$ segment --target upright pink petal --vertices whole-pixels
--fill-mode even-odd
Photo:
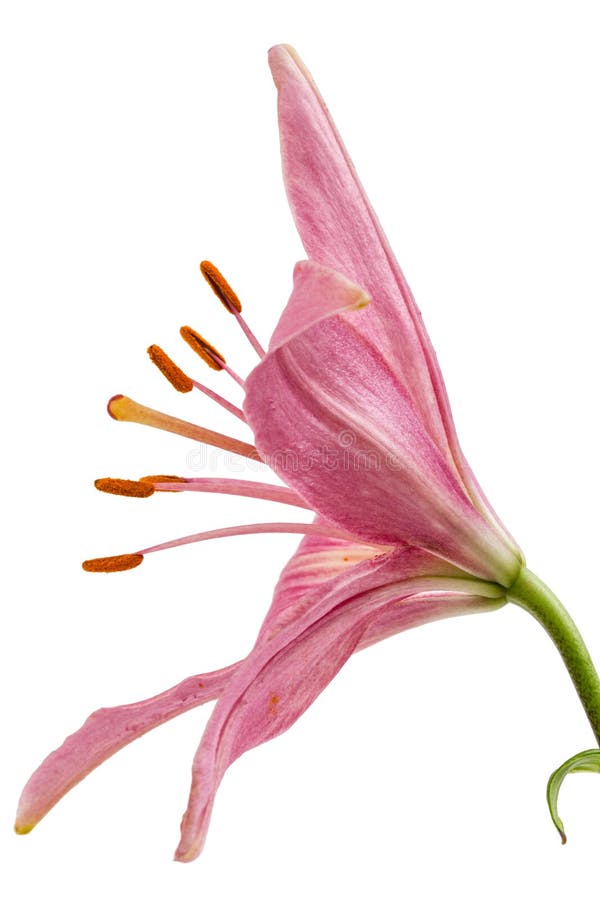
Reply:
[[[358,326],[379,347],[412,399],[425,427],[451,467],[455,468],[473,502],[487,518],[503,531],[515,551],[516,543],[506,532],[483,493],[462,453],[454,427],[446,390],[435,354],[414,299],[323,100],[312,78],[295,51],[290,46],[280,45],[270,49],[269,62],[277,89],[283,174],[288,197],[302,241],[310,258],[339,271],[362,287],[373,301]]]
[[[340,272],[363,288],[375,302],[360,326],[368,329],[375,341],[379,344],[409,391],[431,435],[442,449],[446,444],[445,430],[435,389],[443,391],[443,385],[435,357],[410,290],[393,254],[325,104],[311,76],[294,50],[288,46],[275,46],[269,53],[269,61],[278,93],[278,105],[283,172],[287,194],[301,239],[310,258]]]

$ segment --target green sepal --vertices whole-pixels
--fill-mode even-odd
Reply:
[[[593,749],[580,752],[569,759],[553,772],[548,782],[547,791],[547,799],[553,823],[561,836],[562,844],[566,843],[566,836],[563,823],[558,814],[557,807],[558,795],[562,784],[566,776],[572,772],[591,772],[600,773],[600,750]]]

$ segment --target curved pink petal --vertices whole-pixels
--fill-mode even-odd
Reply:
[[[237,664],[207,674],[192,676],[167,691],[141,702],[116,707],[100,709],[91,714],[80,729],[68,737],[61,746],[47,757],[27,782],[19,801],[15,829],[20,833],[28,833],[62,797],[96,767],[129,743],[161,724],[196,706],[217,699],[236,669]]]
[[[361,184],[352,163],[325,104],[312,78],[295,51],[290,46],[278,45],[269,51],[269,61],[278,93],[278,107],[283,173],[287,194],[300,236],[310,258],[339,271],[362,287],[373,300],[358,326],[379,347],[410,396],[427,430],[451,468],[455,468],[473,502],[487,518],[504,531],[507,540],[516,552],[516,544],[505,530],[482,491],[462,453],[454,426],[446,390],[434,350],[411,292]]]
[[[382,620],[381,633],[388,633],[391,626],[400,631],[403,609],[409,627],[431,619],[501,605],[502,599],[480,599],[451,592],[452,585],[465,589],[465,580],[445,574],[449,569],[441,562],[441,576],[432,573],[432,557],[410,548],[357,564],[351,573],[323,583],[314,590],[305,614],[273,633],[269,639],[258,643],[233,677],[214,710],[195,758],[189,804],[182,822],[182,837],[175,857],[185,862],[195,858],[203,846],[217,788],[227,768],[244,752],[278,735],[291,726],[324,689],[351,654],[369,634],[376,640],[378,619],[390,608],[387,617]],[[410,602],[405,608],[402,599],[422,590],[428,594],[421,608]],[[397,582],[392,579],[402,572],[409,576],[407,580]],[[443,592],[437,599],[429,595],[433,589]],[[472,580],[473,587],[482,585]]]
[[[61,746],[48,755],[32,775],[23,790],[18,807],[15,828],[19,833],[27,833],[44,817],[63,796],[103,762],[131,742],[167,721],[193,708],[216,699],[221,695],[240,664],[236,663],[212,673],[190,676],[177,685],[149,699],[116,707],[102,708],[91,714],[77,731],[67,737]],[[358,545],[349,549],[347,542],[311,534],[302,541],[301,546],[282,574],[261,634],[273,631],[274,621],[292,604],[299,608],[299,595],[314,587],[317,581],[308,578],[308,572],[315,573],[315,565],[319,565],[319,581],[333,577],[350,564],[348,560],[364,559],[375,555],[375,550]],[[345,560],[338,571],[337,562],[343,555],[335,548],[343,548]],[[302,557],[306,573],[299,578]]]
[[[364,308],[370,301],[364,290],[333,269],[306,261],[302,261],[296,264],[294,271],[294,282],[296,287],[287,303],[270,340],[269,349],[274,350],[311,325],[316,324],[330,315],[345,310],[354,310]]]
[[[356,650],[362,650],[399,633],[421,625],[448,618],[469,614],[494,611],[505,605],[505,600],[451,592],[436,592],[429,594],[425,593],[406,599],[400,599],[385,605],[382,611],[369,624]]]
[[[333,314],[300,332],[270,352],[247,378],[247,393],[244,408],[260,454],[285,482],[292,487],[321,515],[365,541],[383,544],[415,543],[477,575],[507,585],[513,582],[521,562],[501,532],[474,507],[454,469],[449,466],[425,428],[411,400],[369,332],[352,326],[349,319],[364,320],[369,310],[350,314]],[[307,286],[304,278],[295,278],[291,303],[300,305]],[[317,292],[322,268],[317,267],[309,289]],[[322,296],[326,294],[330,281],[322,280]]]
[[[292,619],[302,615],[315,587],[338,576],[344,571],[349,572],[357,565],[378,555],[381,551],[368,545],[319,535],[307,535],[284,568],[276,585],[271,605],[261,628],[258,641],[269,638],[275,629],[289,623]]]
[[[126,745],[167,721],[193,708],[216,699],[223,694],[243,663],[239,662],[208,674],[191,676],[172,688],[144,701],[98,710],[88,717],[82,726],[44,760],[28,781],[20,798],[15,827],[20,834],[30,831],[66,793],[103,762]],[[376,551],[365,546],[316,535],[308,535],[284,570],[276,588],[272,604],[256,643],[268,642],[278,630],[304,614],[311,601],[315,587],[346,573],[361,562],[374,558]],[[361,649],[400,631],[441,617],[496,608],[495,599],[463,596],[463,605],[442,603],[445,599],[456,600],[455,595],[436,594],[428,599],[424,594],[417,606],[390,604],[366,629],[356,649]],[[426,565],[426,557],[413,555],[405,558],[395,572],[396,576],[414,574]],[[462,574],[450,567],[441,568],[433,570],[448,576]],[[430,560],[429,567],[438,566],[438,561]]]

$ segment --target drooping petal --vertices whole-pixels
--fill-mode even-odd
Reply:
[[[448,615],[484,608],[497,608],[502,598],[484,600],[452,593],[453,582],[464,589],[465,581],[455,577],[437,577],[431,574],[431,559],[420,551],[408,549],[358,564],[350,575],[342,575],[315,588],[303,615],[273,633],[268,640],[260,640],[233,677],[214,710],[195,758],[189,804],[182,822],[182,838],[175,857],[185,862],[195,858],[203,846],[216,791],[228,766],[243,753],[289,728],[317,697],[368,633],[388,606],[394,605],[393,615],[383,627],[390,627],[392,617],[397,631],[400,627],[403,599],[424,589],[428,596],[420,610],[411,602],[405,609],[411,625]],[[389,582],[395,571],[411,572],[412,577],[402,582]],[[445,600],[430,597],[431,590],[444,592]],[[484,586],[473,580],[473,586]]]
[[[339,271],[362,287],[373,301],[357,326],[380,348],[409,394],[428,432],[451,468],[455,468],[474,504],[501,531],[516,552],[516,545],[496,516],[464,457],[457,438],[446,390],[434,350],[411,292],[367,197],[327,108],[311,76],[293,48],[280,44],[269,51],[269,61],[277,90],[282,162],[286,191],[301,239],[310,258]]]
[[[19,803],[15,828],[20,833],[29,832],[65,794],[95,768],[123,747],[165,722],[194,707],[216,699],[220,694],[236,669],[234,665],[207,674],[192,676],[167,691],[144,701],[111,708],[102,708],[91,714],[80,729],[68,737],[60,747],[48,756],[30,778],[23,791]]]
[[[292,487],[321,515],[345,528],[362,541],[389,544],[407,542],[424,547],[481,577],[507,585],[513,582],[521,562],[501,533],[474,507],[454,469],[450,467],[424,427],[411,399],[368,331],[364,335],[360,324],[369,312],[364,310],[350,314],[335,313],[298,333],[270,352],[247,379],[247,394],[244,409],[261,455],[285,482]],[[305,291],[327,293],[330,280],[319,277],[328,270],[315,266],[311,280],[295,276],[292,303],[300,307]],[[351,324],[350,317],[360,322],[356,328]],[[314,264],[306,263],[303,272]]]
[[[126,745],[161,724],[193,708],[216,699],[224,693],[243,663],[239,662],[211,673],[191,676],[172,688],[144,701],[98,710],[88,717],[82,726],[44,760],[28,781],[20,799],[15,828],[20,834],[30,831],[66,793],[103,762]],[[284,570],[276,588],[271,606],[257,640],[257,645],[268,642],[282,628],[303,615],[311,604],[315,587],[335,580],[342,573],[349,574],[354,567],[375,557],[377,551],[362,545],[312,534],[305,538]],[[438,593],[430,596],[420,594],[417,606],[412,600],[388,604],[366,629],[357,647],[361,649],[400,631],[439,618],[496,608],[503,601],[488,597]],[[440,575],[459,578],[460,572],[433,559],[428,560],[423,552],[411,550],[392,566],[389,561],[383,577],[407,577],[429,568]],[[468,582],[461,586],[468,592],[472,585]],[[477,590],[477,583],[473,581],[472,590]]]

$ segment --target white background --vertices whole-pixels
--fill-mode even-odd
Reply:
[[[189,766],[209,710],[196,710],[128,746],[71,793],[27,839],[11,833],[18,791],[40,760],[96,707],[142,699],[189,675],[229,663],[248,651],[280,570],[296,543],[295,537],[252,537],[182,549],[150,558],[136,571],[110,577],[84,575],[82,558],[125,551],[204,528],[294,515],[247,499],[163,495],[144,502],[97,494],[94,477],[191,471],[186,441],[108,419],[103,404],[116,391],[218,429],[233,426],[202,398],[176,395],[146,359],[145,347],[156,340],[197,377],[206,377],[176,334],[180,324],[192,324],[214,341],[243,374],[253,355],[203,283],[196,267],[202,258],[215,259],[243,298],[248,318],[265,342],[290,290],[292,264],[303,253],[287,209],[279,169],[274,92],[265,51],[279,40],[294,44],[315,74],[420,304],[442,364],[464,448],[486,491],[526,552],[530,566],[563,598],[600,661],[598,411],[599,73],[596,4],[580,2],[314,2],[23,2],[4,5],[0,30],[1,110],[4,517],[2,647],[3,726],[0,809],[1,875],[11,898],[362,897],[560,897],[596,890],[600,779],[587,774],[568,779],[560,800],[570,842],[562,849],[545,810],[545,778],[566,758],[594,742],[561,660],[541,629],[519,609],[441,623],[397,637],[352,659],[294,729],[237,762],[222,782],[204,855],[189,867],[170,862],[188,789]]]

